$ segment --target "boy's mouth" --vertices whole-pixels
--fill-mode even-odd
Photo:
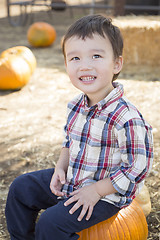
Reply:
[[[90,83],[94,81],[96,78],[95,76],[83,76],[79,78],[82,82],[86,83]]]

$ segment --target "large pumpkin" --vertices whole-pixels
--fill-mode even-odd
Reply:
[[[19,89],[23,87],[23,86],[27,84],[36,66],[36,59],[34,55],[30,49],[24,46],[17,46],[8,49],[2,52],[0,56],[0,89],[5,90],[10,90]]]
[[[148,228],[145,216],[144,215],[143,211],[139,204],[134,199],[133,202],[127,207],[120,210],[119,213],[107,220],[97,224],[93,226],[78,233],[80,236],[79,240],[146,240],[148,235]]]
[[[45,47],[49,46],[55,41],[56,37],[56,32],[53,26],[47,23],[43,22],[35,22],[37,23],[33,23],[29,28],[27,32],[27,38],[30,44],[34,47]]]

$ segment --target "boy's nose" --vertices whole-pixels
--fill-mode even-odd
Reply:
[[[91,61],[85,60],[83,62],[82,60],[80,67],[80,71],[84,71],[91,70],[93,68],[90,62]]]

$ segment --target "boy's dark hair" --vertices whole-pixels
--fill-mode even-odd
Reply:
[[[62,50],[65,58],[65,42],[72,37],[75,36],[84,40],[86,37],[92,38],[94,34],[98,33],[99,35],[103,37],[107,36],[112,46],[113,51],[115,59],[122,55],[123,49],[123,39],[120,31],[118,27],[113,25],[112,23],[112,19],[111,18],[107,18],[102,15],[89,15],[83,17],[72,24],[66,33],[63,39],[62,44]],[[119,73],[114,75],[113,80],[114,80],[118,77]]]

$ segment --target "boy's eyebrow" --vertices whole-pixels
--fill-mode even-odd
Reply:
[[[80,52],[82,51],[72,51],[68,53],[67,52],[66,56],[75,55],[79,53]],[[102,53],[106,52],[102,49],[91,49],[90,52],[95,52]]]
[[[74,55],[78,53],[77,51],[72,51],[68,53],[67,52],[66,56]]]
[[[106,51],[102,49],[93,49],[90,51],[103,53]]]

